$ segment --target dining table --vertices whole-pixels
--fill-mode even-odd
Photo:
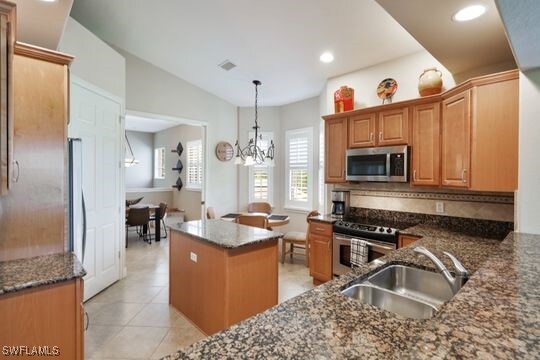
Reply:
[[[222,220],[227,221],[234,222],[240,215],[257,216],[267,216],[268,222],[268,229],[271,230],[275,227],[283,226],[289,223],[290,219],[288,215],[272,214],[263,213],[255,212],[249,213],[229,213],[221,217]]]
[[[151,213],[155,214],[152,219],[154,221],[155,235],[155,241],[160,241],[161,237],[161,211],[159,205],[150,204],[138,203],[125,208],[126,210],[126,219],[131,208],[144,208],[148,207]],[[146,225],[143,229],[143,233],[146,234],[148,230],[148,228]]]

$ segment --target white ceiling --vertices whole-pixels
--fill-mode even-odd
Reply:
[[[17,4],[17,40],[23,42],[55,50],[57,49],[68,17],[74,0],[58,0],[54,2],[47,2],[39,0],[9,0]]]
[[[496,0],[497,4],[515,55],[521,70],[525,71],[531,69],[540,67],[540,1],[536,0],[522,0],[518,1],[512,0]]]
[[[128,114],[126,114],[125,121],[125,129],[129,131],[136,131],[141,132],[154,133],[174,127],[179,125],[178,122],[161,119],[150,118],[144,117]]]
[[[513,56],[500,16],[493,0],[408,0],[404,1],[388,0],[377,0],[386,10],[440,62],[455,75],[479,68],[504,63],[509,68],[516,68]],[[473,4],[482,4],[488,9],[484,15],[474,20],[466,22],[454,22],[451,17],[460,9]],[[513,3],[519,2],[514,0],[508,0]]]
[[[71,15],[100,38],[141,58],[238,106],[252,106],[254,99],[253,79],[261,80],[263,84],[260,88],[260,104],[268,106],[284,104],[319,95],[327,78],[419,51],[423,47],[373,0],[279,0],[265,1],[243,0],[114,0],[75,0]],[[318,58],[323,51],[333,51],[336,60],[330,64],[322,64]],[[217,66],[227,58],[238,66],[228,73]]]

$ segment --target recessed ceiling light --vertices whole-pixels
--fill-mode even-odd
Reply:
[[[320,61],[324,63],[331,63],[334,59],[334,57],[332,53],[328,52],[324,52],[320,57]]]
[[[482,5],[471,5],[460,10],[456,13],[454,15],[452,18],[456,21],[460,22],[469,21],[477,18],[483,15],[486,11],[486,7]]]

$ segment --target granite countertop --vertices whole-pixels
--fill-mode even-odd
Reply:
[[[86,273],[76,256],[72,253],[66,252],[29,258],[0,262],[0,295],[20,291],[28,288],[32,288],[61,282],[83,277]]]
[[[225,358],[286,359],[290,358],[321,359],[361,358],[365,359],[398,358],[535,358],[540,352],[540,270],[538,265],[540,236],[510,233],[503,242],[446,231],[422,225],[405,231],[411,234],[425,236],[414,244],[424,246],[433,252],[450,268],[450,261],[441,251],[452,252],[471,273],[471,278],[452,300],[444,304],[433,318],[426,320],[406,319],[346,297],[340,294],[340,289],[351,281],[368,276],[382,267],[373,263],[359,268],[346,275],[318,287],[216,334],[170,356],[165,359]],[[384,256],[385,265],[398,264],[410,265],[435,270],[430,260],[415,253],[411,245]]]
[[[209,242],[224,248],[236,248],[281,238],[284,234],[277,232],[249,226],[242,225],[231,222],[218,219],[206,220],[192,221],[170,225],[170,228],[197,239]]]

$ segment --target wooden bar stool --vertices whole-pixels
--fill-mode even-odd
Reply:
[[[306,262],[306,266],[310,267],[309,266],[309,243],[307,233],[299,232],[295,231],[291,231],[286,233],[282,239],[282,248],[281,261],[284,265],[286,255],[289,254],[292,262],[293,255],[298,255],[305,256]],[[309,231],[309,218],[314,216],[318,216],[319,212],[316,210],[312,210],[307,216],[306,220],[308,223],[308,233]],[[304,252],[295,252],[295,249],[302,249]],[[287,244],[290,244],[290,248],[291,249],[287,250]]]

